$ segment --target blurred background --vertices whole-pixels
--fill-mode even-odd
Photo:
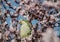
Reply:
[[[8,24],[8,26],[11,26],[12,20],[15,18],[15,20],[16,20],[18,21],[22,19],[27,19],[21,15],[18,15],[16,19],[14,15],[15,15],[16,10],[14,9],[20,6],[19,3],[20,0],[6,0],[4,1],[4,0],[0,0],[0,17],[4,17],[6,19],[6,24]],[[58,17],[59,18],[59,21],[56,22],[55,25],[54,29],[57,36],[60,38],[60,17]],[[39,0],[42,4],[44,1],[51,1],[51,2],[55,2],[56,3],[56,2],[60,2],[60,0]],[[4,13],[6,12],[6,9],[9,13],[8,14],[10,13],[10,15],[8,15],[7,17],[4,17]],[[34,26],[36,23],[38,23],[38,20],[33,20],[31,21]],[[57,13],[54,9],[50,9],[49,14],[52,12],[52,13]],[[11,3],[11,7],[10,7],[6,4],[6,2]],[[2,21],[1,18],[0,18],[0,25],[2,24]],[[57,11],[60,12],[60,9]],[[12,16],[10,17],[10,15]],[[5,1],[7,1],[5,2]],[[1,14],[3,14],[1,15]],[[14,18],[12,19],[12,18]],[[16,2],[15,1],[16,1]],[[13,7],[13,8],[12,7]],[[41,26],[40,26],[41,27]],[[20,27],[19,28],[20,28]]]

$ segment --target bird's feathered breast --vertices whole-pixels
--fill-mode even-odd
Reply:
[[[31,29],[31,24],[27,21],[22,21],[22,25],[20,29],[20,32],[21,38],[28,36],[31,34],[31,30],[30,27]]]

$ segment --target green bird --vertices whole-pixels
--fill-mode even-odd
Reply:
[[[21,38],[23,38],[28,37],[31,33],[31,24],[26,20],[20,20],[21,27],[20,30],[20,34]]]

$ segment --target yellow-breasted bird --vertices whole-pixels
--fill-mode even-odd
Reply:
[[[22,38],[28,37],[31,33],[31,24],[27,21],[29,20],[21,20],[19,21],[21,25],[20,32],[21,39]]]

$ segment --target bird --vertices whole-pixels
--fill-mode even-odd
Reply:
[[[20,37],[23,38],[28,37],[31,33],[31,25],[28,20],[21,20],[19,21],[21,25],[20,30]]]

